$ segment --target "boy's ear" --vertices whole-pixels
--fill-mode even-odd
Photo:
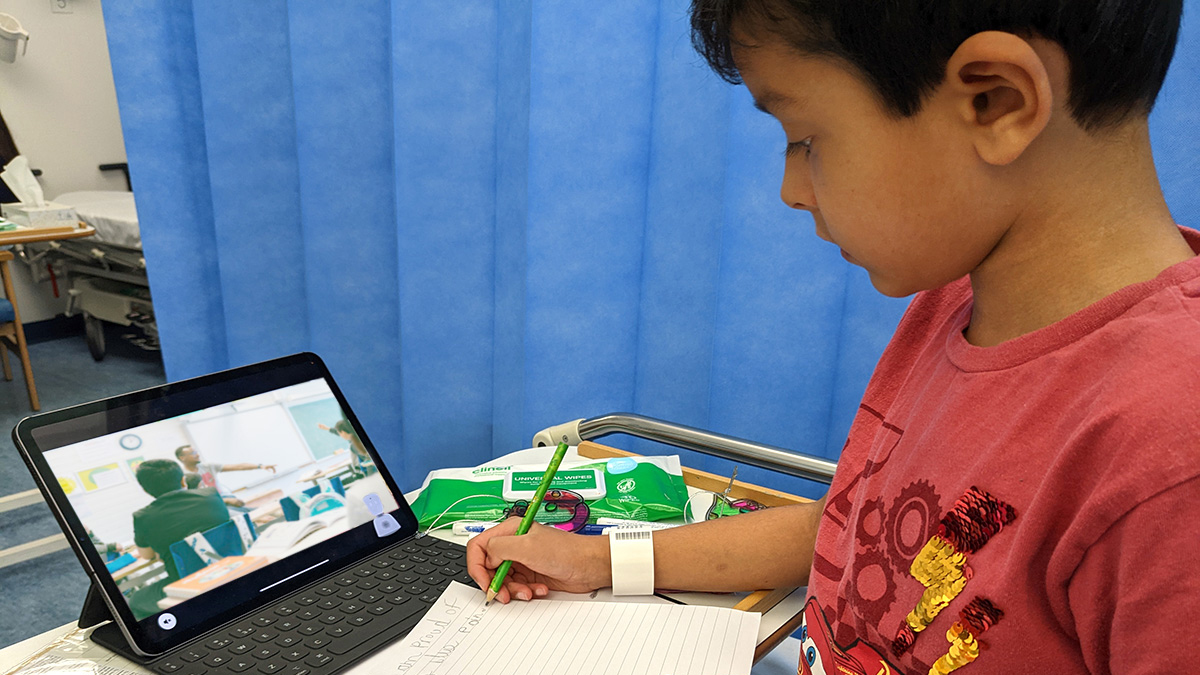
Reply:
[[[988,31],[973,35],[958,47],[948,62],[946,83],[956,112],[970,127],[976,151],[983,160],[994,165],[1005,165],[1014,161],[1045,128],[1050,118],[1053,101],[1050,79],[1045,63],[1029,42],[1013,34],[996,31]]]

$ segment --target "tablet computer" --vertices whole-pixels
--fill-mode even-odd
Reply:
[[[417,534],[417,521],[389,471],[322,361],[315,354],[303,353],[29,417],[13,428],[13,439],[71,544],[130,651],[141,657],[160,655]]]

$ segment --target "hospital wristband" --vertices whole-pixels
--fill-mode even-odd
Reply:
[[[652,532],[649,528],[626,528],[618,527],[609,531],[612,580],[612,591],[614,595],[652,595],[654,591],[654,562]]]

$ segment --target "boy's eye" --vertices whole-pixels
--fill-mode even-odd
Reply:
[[[802,152],[803,152],[806,158],[811,154],[811,147],[812,141],[811,137],[801,141],[788,143],[785,150],[785,158],[791,158]]]

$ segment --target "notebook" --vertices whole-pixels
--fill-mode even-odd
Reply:
[[[191,675],[252,672],[256,675],[319,675],[335,672],[410,630],[451,580],[471,583],[464,569],[464,547],[418,535],[416,520],[395,480],[320,358],[308,352],[25,418],[13,429],[13,439],[92,582],[81,620],[82,627],[110,618],[92,634],[93,640],[166,675]],[[289,521],[275,496],[312,492],[314,471],[338,478],[342,494],[312,497],[305,521]],[[119,570],[108,566],[101,552],[115,542],[131,557]],[[347,461],[348,435],[370,454],[371,463]],[[373,508],[347,508],[358,500]]]

